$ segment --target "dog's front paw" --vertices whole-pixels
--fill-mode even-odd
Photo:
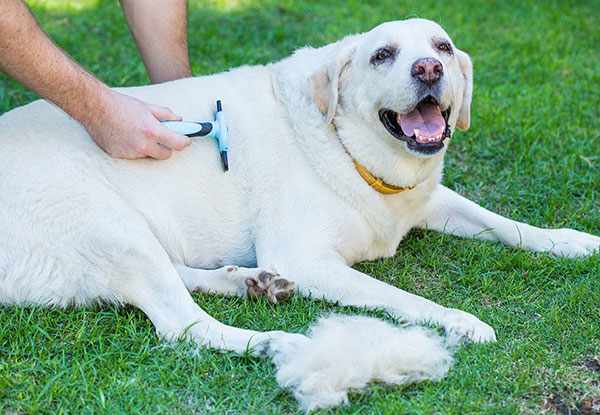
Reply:
[[[245,283],[247,287],[247,294],[249,298],[255,298],[263,296],[267,298],[274,303],[278,303],[278,299],[281,299],[290,296],[294,289],[295,283],[282,278],[278,278],[280,274],[274,274],[264,271],[263,271],[255,278],[246,278]]]
[[[442,326],[450,336],[456,336],[465,337],[475,342],[495,342],[496,338],[495,333],[493,328],[472,315],[463,311],[454,309],[447,309],[445,314],[441,322]]]
[[[576,258],[591,255],[600,251],[600,237],[571,229],[565,228],[561,229],[548,230],[547,237],[550,241],[546,250],[555,255],[561,257]]]

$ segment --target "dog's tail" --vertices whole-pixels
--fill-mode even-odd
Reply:
[[[428,379],[438,380],[446,374],[453,361],[451,349],[445,340],[432,330],[420,327],[396,327],[377,319],[359,316],[342,316],[336,315],[320,319],[305,338],[298,337],[292,342],[281,339],[274,340],[270,346],[270,351],[277,369],[277,380],[281,387],[288,389],[293,393],[303,409],[307,411],[348,402],[347,390],[365,387],[370,381],[396,385]]]

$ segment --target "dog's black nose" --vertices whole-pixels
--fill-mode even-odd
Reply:
[[[414,78],[430,87],[439,80],[443,73],[443,67],[440,61],[434,58],[423,58],[418,60],[413,63],[411,73]]]

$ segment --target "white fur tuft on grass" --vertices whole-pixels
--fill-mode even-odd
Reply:
[[[396,327],[380,320],[361,316],[336,316],[322,317],[308,334],[308,338],[299,342],[276,341],[272,343],[273,359],[277,369],[277,380],[280,386],[291,391],[303,409],[309,411],[319,408],[348,403],[348,389],[361,389],[371,382],[378,382],[396,385],[428,379],[439,380],[447,373],[453,361],[452,354],[442,337],[432,330],[420,327]]]

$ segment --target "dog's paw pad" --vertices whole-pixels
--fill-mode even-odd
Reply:
[[[237,266],[230,266],[227,268],[227,272],[234,272],[238,270],[240,268]]]
[[[257,298],[263,296],[267,298],[274,303],[277,303],[279,299],[285,298],[291,295],[294,289],[295,283],[282,278],[278,278],[280,274],[272,274],[263,270],[256,278],[246,278],[245,283],[247,287],[247,294],[249,298]]]

